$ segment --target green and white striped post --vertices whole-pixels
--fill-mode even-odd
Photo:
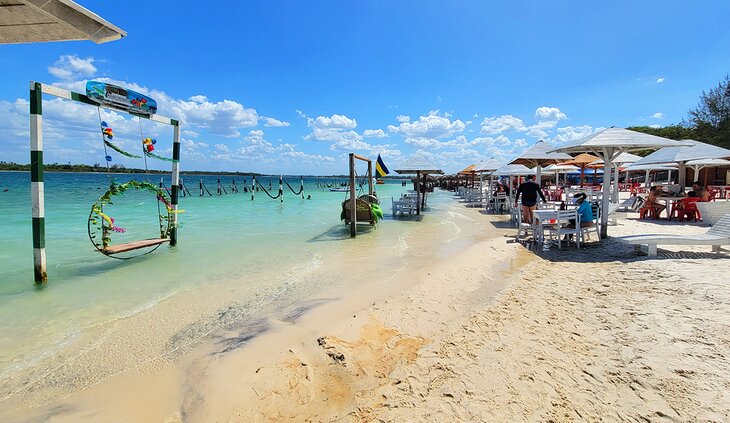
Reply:
[[[34,268],[34,279],[36,284],[43,284],[47,282],[45,239],[44,185],[43,172],[43,142],[42,119],[42,84],[31,80],[30,89],[30,153],[31,175],[32,217],[32,225]]]
[[[179,185],[179,171],[180,149],[180,125],[178,120],[171,119],[171,123],[173,126],[174,133],[173,144],[173,153],[171,191],[171,206],[173,210],[172,217],[172,230],[170,234],[170,245],[174,247],[177,243],[177,232],[178,218],[177,213],[178,207]]]

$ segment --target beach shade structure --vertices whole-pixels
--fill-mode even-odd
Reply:
[[[591,163],[601,159],[593,155],[586,153],[582,153],[569,160],[559,163],[562,165],[569,165],[576,166],[581,170],[580,177],[580,184],[581,188],[584,184],[585,170]]]
[[[650,172],[667,171],[672,172],[670,171],[678,170],[678,165],[673,163],[663,163],[643,165],[638,165],[633,163],[623,169],[628,172],[639,171],[645,171],[645,187],[648,188],[650,184]]]
[[[475,178],[476,172],[475,170],[476,164],[472,164],[457,173],[457,177],[460,176],[464,176],[466,185],[468,186],[469,182],[470,178],[473,186],[475,182]]]
[[[541,172],[542,166],[564,162],[573,158],[570,155],[558,152],[550,152],[556,148],[555,147],[541,140],[523,153],[516,159],[508,164],[518,164],[535,166],[536,172],[536,181],[539,185],[541,181]]]
[[[730,159],[730,150],[721,147],[692,140],[682,140],[681,142],[688,145],[681,147],[675,147],[663,148],[648,155],[635,163],[638,165],[662,163],[677,163],[679,166],[679,184],[683,190],[686,184],[686,162],[694,160],[707,159]]]
[[[423,206],[420,195],[421,174],[424,176],[424,182],[427,175],[430,174],[444,174],[443,170],[422,154],[418,153],[415,153],[403,162],[394,171],[399,174],[416,174],[416,191],[417,195],[416,210],[417,215],[420,215],[420,211]]]
[[[691,145],[661,137],[620,128],[610,127],[588,136],[566,144],[550,152],[569,153],[592,153],[604,161],[604,175],[609,175],[614,161],[621,153],[649,149],[657,149],[667,147],[679,147]],[[610,199],[609,191],[610,185],[604,181],[601,214],[601,238],[607,237],[609,203]]]
[[[556,184],[560,183],[558,182],[559,174],[567,174],[567,173],[580,171],[580,168],[576,166],[570,165],[556,164],[552,164],[543,169],[545,171],[552,172],[556,174]],[[567,180],[563,182],[565,182],[567,186]]]
[[[504,165],[504,162],[497,160],[493,157],[489,158],[491,159],[481,161],[475,165],[474,171],[480,174],[480,186],[484,185],[483,184],[483,174],[489,174],[489,188],[487,192],[488,200],[491,196],[491,188],[493,184],[493,180],[494,172],[495,171]]]
[[[0,0],[0,44],[32,43],[39,42],[79,40],[89,40],[98,44],[116,40],[126,36],[126,32],[110,23],[92,12],[70,0]]]
[[[641,156],[625,152],[619,155],[613,162],[614,174],[613,191],[612,200],[615,204],[619,202],[619,192],[618,187],[620,166],[633,163],[641,159]],[[603,167],[603,159],[598,159],[598,160],[588,165],[589,167],[594,168],[598,167],[601,168]]]
[[[497,160],[492,157],[488,160],[484,160],[476,164],[473,170],[478,173],[491,173],[495,171],[504,165],[504,162]]]
[[[691,168],[694,172],[695,179],[698,179],[699,171],[707,167],[730,167],[730,160],[722,159],[716,159],[704,159],[692,160],[685,162],[685,165]]]

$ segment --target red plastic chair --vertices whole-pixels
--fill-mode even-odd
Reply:
[[[685,203],[681,214],[679,217],[680,221],[688,220],[692,219],[696,222],[701,218],[699,210],[697,208],[696,204],[700,200],[697,198],[688,198],[682,201],[686,202]]]

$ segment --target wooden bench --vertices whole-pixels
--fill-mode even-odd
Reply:
[[[111,255],[135,250],[143,248],[151,247],[159,245],[170,241],[170,238],[153,238],[116,245],[109,246],[101,251],[103,253],[107,255]]]

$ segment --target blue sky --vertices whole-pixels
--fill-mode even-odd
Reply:
[[[511,159],[540,139],[559,145],[607,126],[665,125],[679,122],[696,103],[701,92],[714,86],[730,69],[729,1],[522,2],[518,1],[268,2],[236,2],[224,7],[205,7],[199,2],[82,1],[78,2],[128,32],[125,39],[100,45],[88,41],[0,46],[0,116],[0,159],[28,163],[28,81],[35,80],[81,91],[87,79],[110,81],[143,92],[158,100],[161,114],[183,120],[183,169],[237,170],[269,173],[314,174],[346,173],[346,153],[354,151],[374,158],[379,152],[391,168],[418,150],[452,173],[483,158]],[[44,101],[46,162],[104,163],[96,108],[48,97]],[[117,142],[131,150],[139,148],[140,129],[137,119],[106,112],[102,116],[114,127]],[[158,138],[158,151],[168,151],[172,136],[170,129],[142,121],[142,134]],[[114,155],[114,162],[141,168],[142,163]],[[162,161],[152,167],[167,168]]]

